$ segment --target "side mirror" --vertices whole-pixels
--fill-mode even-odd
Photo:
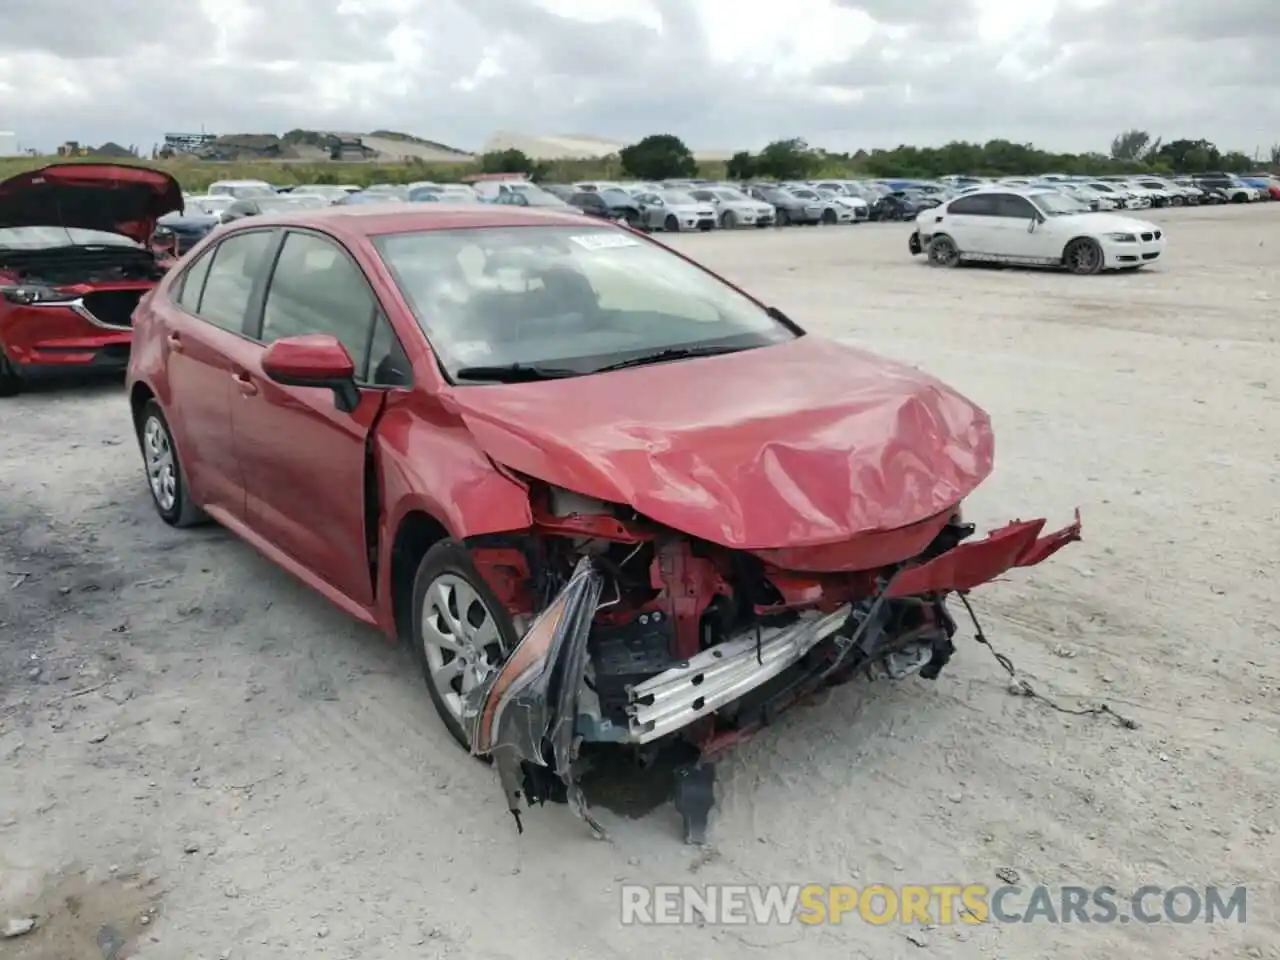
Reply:
[[[329,389],[334,392],[337,409],[350,414],[359,403],[359,394],[354,381],[354,364],[346,349],[338,339],[328,334],[308,334],[276,340],[265,349],[261,362],[264,373],[274,382],[287,386]]]

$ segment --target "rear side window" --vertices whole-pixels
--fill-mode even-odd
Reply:
[[[213,258],[213,251],[211,250],[202,254],[185,272],[182,278],[179,292],[176,298],[177,303],[186,311],[193,314],[198,314],[200,300]]]
[[[990,216],[995,214],[995,205],[991,195],[981,194],[971,194],[971,195],[959,198],[951,202],[948,208],[948,213],[954,215],[971,215]]]
[[[198,316],[224,329],[239,333],[243,330],[245,315],[258,273],[261,269],[272,238],[272,231],[259,230],[234,234],[221,241],[212,255],[212,263],[208,271],[199,305]]]

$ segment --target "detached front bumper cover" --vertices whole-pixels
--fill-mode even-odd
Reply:
[[[478,756],[492,756],[508,801],[508,806],[521,832],[521,798],[528,793],[526,763],[549,769],[564,783],[570,805],[598,832],[603,833],[590,816],[572,770],[577,751],[574,732],[577,701],[587,662],[587,641],[603,585],[603,577],[588,558],[581,559],[565,587],[537,619],[488,684],[471,690],[465,709],[471,721],[471,752]]]

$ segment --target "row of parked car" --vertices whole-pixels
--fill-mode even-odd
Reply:
[[[409,184],[273,186],[263,181],[223,181],[213,184],[205,195],[187,197],[185,210],[161,220],[161,237],[180,249],[187,248],[218,224],[246,216],[308,206],[394,202],[492,203],[576,209],[589,216],[626,222],[639,230],[672,232],[816,224],[838,225],[874,221],[906,221],[959,195],[992,185],[1033,189],[1050,186],[1095,211],[1138,210],[1160,207],[1253,202],[1280,199],[1280,178],[1264,173],[1245,177],[1223,172],[1168,178],[1147,175],[1087,177],[1051,174],[997,179],[954,175],[935,180],[897,179],[822,179],[802,181],[761,180],[730,182],[691,178],[660,181],[586,181],[574,183],[535,183],[517,175],[498,175],[467,183],[414,182]]]

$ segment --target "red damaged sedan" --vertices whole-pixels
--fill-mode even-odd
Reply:
[[[90,367],[124,369],[129,352],[132,314],[140,298],[152,288],[168,264],[149,247],[158,217],[183,207],[179,183],[161,171],[127,165],[90,163],[59,164],[20,174],[0,183],[0,397],[20,392],[25,377],[40,370],[62,371]]]
[[[1013,523],[980,540],[961,516],[961,502],[993,469],[993,441],[987,414],[926,374],[818,336],[678,253],[629,229],[544,210],[487,206],[380,207],[369,205],[250,218],[197,245],[138,308],[128,377],[132,407],[154,506],[170,525],[217,520],[351,614],[412,646],[444,726],[471,753],[493,758],[518,823],[522,804],[565,799],[589,819],[577,782],[590,745],[614,744],[649,759],[664,748],[688,753],[676,794],[690,841],[702,838],[715,755],[802,697],[857,675],[935,678],[954,652],[947,596],[1040,561],[1079,536],[1079,522],[1042,537],[1043,520]]]

